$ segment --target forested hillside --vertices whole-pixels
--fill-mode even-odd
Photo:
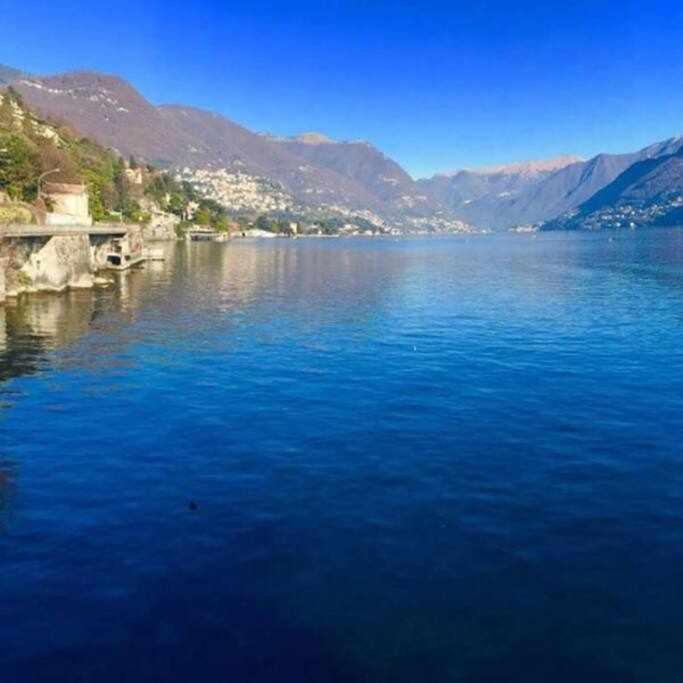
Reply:
[[[214,202],[200,198],[189,184],[176,181],[173,177],[148,165],[137,163],[134,158],[126,159],[83,136],[68,126],[39,118],[28,109],[19,93],[10,87],[0,93],[0,206],[4,207],[0,215],[0,221],[28,219],[27,210],[35,215],[49,208],[38,194],[41,181],[86,184],[89,191],[90,211],[95,221],[120,220],[143,222],[149,218],[145,210],[152,203],[160,209],[186,217],[190,203],[196,204],[195,211],[201,221],[219,226],[225,221],[225,210]]]

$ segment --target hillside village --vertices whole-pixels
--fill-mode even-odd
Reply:
[[[588,160],[566,155],[555,159],[441,174],[415,182],[398,164],[366,141],[338,142],[316,133],[283,138],[253,132],[223,116],[183,105],[154,106],[122,78],[90,72],[74,72],[53,76],[34,76],[7,67],[2,70],[0,115],[0,222],[65,223],[64,204],[86,203],[94,223],[125,222],[140,224],[147,240],[184,238],[196,226],[226,236],[261,235],[362,235],[484,232],[492,230],[593,229],[665,225],[680,220],[681,163],[669,163],[667,172],[643,186],[642,195],[613,197],[603,206],[586,210],[585,205],[614,183],[617,187],[642,162],[658,164],[683,149],[683,137],[674,137],[627,154],[600,154]],[[60,198],[54,183],[72,186],[70,200]],[[76,200],[76,185],[88,196]]]
[[[131,156],[126,157],[91,140],[64,123],[35,115],[26,105],[21,94],[10,87],[0,93],[0,303],[26,292],[52,291],[112,284],[105,271],[125,270],[146,260],[164,259],[163,250],[150,247],[155,241],[200,240],[224,241],[235,238],[398,234],[402,230],[387,223],[371,210],[352,209],[343,205],[305,205],[273,180],[243,172],[231,172],[226,169],[164,169]],[[433,231],[435,226],[414,224],[413,231]]]
[[[540,226],[543,230],[574,229],[579,228],[593,231],[605,229],[633,229],[654,226],[673,226],[683,224],[683,194],[673,194],[668,197],[659,198],[655,201],[637,204],[633,203],[626,203],[609,206],[585,215],[577,210]]]
[[[131,157],[125,158],[81,136],[68,126],[38,117],[29,110],[20,94],[10,87],[0,94],[0,224],[35,224],[58,225],[124,222],[140,224],[147,240],[181,239],[192,226],[202,226],[227,235],[269,234],[369,234],[390,232],[383,221],[370,211],[355,211],[333,206],[313,211],[299,202],[276,182],[241,172],[184,168],[175,172],[160,169]]]
[[[335,141],[318,134],[308,134],[283,138],[252,131],[220,114],[184,105],[154,105],[129,83],[116,76],[87,71],[72,72],[50,76],[33,75],[9,70],[11,84],[33,111],[50,120],[66,121],[84,135],[127,159],[132,156],[172,175],[181,174],[188,170],[197,177],[189,181],[206,196],[222,202],[225,209],[237,219],[252,213],[252,219],[265,214],[268,219],[306,224],[316,223],[320,232],[381,232],[385,224],[400,232],[447,231],[456,232],[471,231],[470,227],[439,202],[431,199],[399,165],[367,141]]]

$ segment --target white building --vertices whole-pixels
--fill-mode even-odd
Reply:
[[[51,210],[46,214],[46,225],[92,225],[93,221],[89,211],[89,199],[87,187],[81,184],[53,183],[45,183],[43,193],[51,206]]]

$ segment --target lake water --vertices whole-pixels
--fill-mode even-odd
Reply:
[[[116,288],[26,298],[0,312],[0,681],[32,681],[439,682],[680,682],[683,662],[683,229],[642,233],[521,235],[410,239],[281,240],[168,246],[168,260],[125,275]]]

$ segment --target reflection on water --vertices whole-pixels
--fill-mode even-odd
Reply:
[[[207,308],[222,313],[238,313],[276,299],[286,304],[306,298],[311,315],[322,309],[333,310],[337,303],[348,305],[364,301],[369,311],[379,298],[390,296],[411,258],[386,260],[382,249],[367,248],[367,244],[350,243],[337,249],[318,249],[315,244],[303,249],[289,243],[276,244],[238,243],[232,244],[165,244],[166,260],[147,263],[144,268],[114,274],[114,286],[108,289],[74,290],[61,294],[37,294],[10,301],[0,310],[0,380],[35,372],[55,362],[97,363],[97,356],[140,339],[139,334],[154,334],[154,323],[171,315],[185,318],[188,326],[177,331],[180,337],[198,332],[197,325],[212,324],[202,314]],[[49,353],[78,343],[75,350],[56,358]],[[97,334],[91,340],[81,340],[88,332]],[[140,322],[140,329],[129,329],[136,321]],[[346,283],[343,292],[338,289],[339,281]],[[146,324],[141,315],[149,318]]]
[[[681,312],[683,230],[644,234],[504,236],[392,240],[307,240],[168,245],[168,260],[122,275],[113,288],[24,298],[4,310],[0,431],[0,671],[10,681],[75,680],[109,683],[125,680],[356,681],[400,682],[578,681],[678,683],[683,662],[679,640],[683,562],[683,471],[680,466],[680,416],[683,411]]]
[[[113,327],[131,319],[142,298],[141,289],[154,281],[165,277],[173,266],[172,260],[167,264],[146,264],[144,272],[134,271],[115,275],[113,287],[106,289],[94,289],[72,290],[59,294],[45,293],[22,296],[18,299],[9,299],[4,307],[0,307],[0,381],[31,373],[50,366],[50,352],[69,346],[96,327],[113,332]],[[166,245],[167,254],[173,255],[175,244]]]
[[[4,533],[7,527],[11,499],[14,493],[15,469],[14,464],[3,459],[0,453],[0,534]]]

